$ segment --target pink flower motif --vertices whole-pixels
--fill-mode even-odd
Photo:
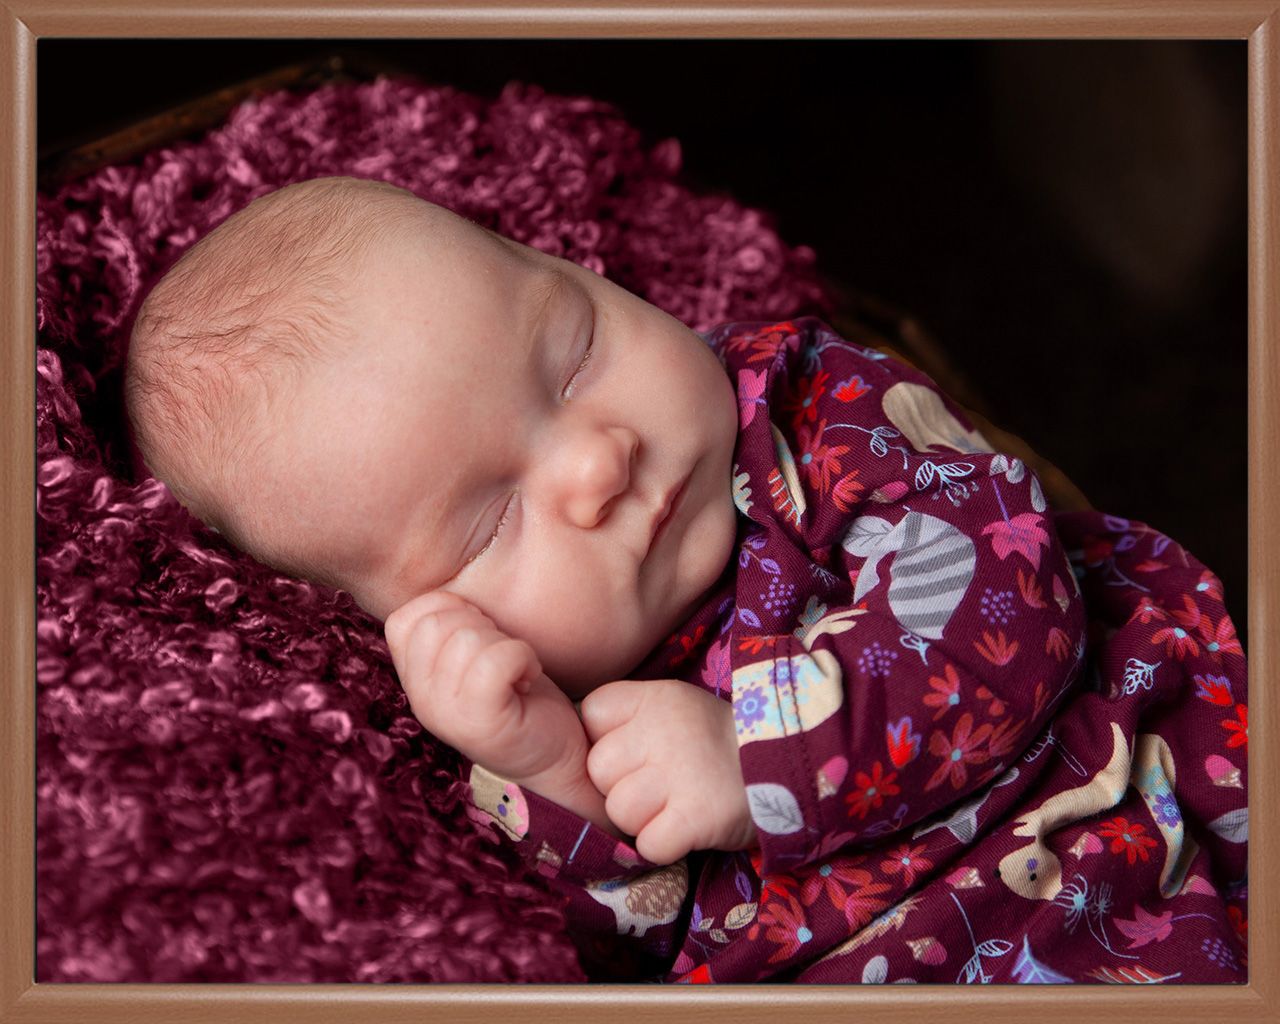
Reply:
[[[723,690],[731,690],[731,661],[729,645],[718,640],[709,648],[701,675],[704,685],[718,695]]]
[[[766,371],[741,370],[738,374],[738,394],[740,425],[744,429],[752,422],[759,406],[763,404],[762,396],[765,389]]]
[[[1120,931],[1132,940],[1127,948],[1134,949],[1153,941],[1161,941],[1169,936],[1172,931],[1171,922],[1173,915],[1171,910],[1158,915],[1152,915],[1139,905],[1134,905],[1134,920],[1124,920],[1113,917],[1113,922]]]
[[[1024,556],[1038,571],[1040,564],[1041,548],[1049,544],[1049,534],[1039,525],[1043,517],[1029,512],[1017,515],[1010,520],[998,520],[982,529],[982,536],[991,535],[994,552],[1003,560],[1015,552]]]

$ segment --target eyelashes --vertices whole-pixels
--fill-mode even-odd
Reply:
[[[516,494],[513,492],[508,499],[500,518],[485,544],[474,554],[467,559],[459,570],[459,573],[486,552],[496,541],[500,532],[508,520],[514,505]]]
[[[583,358],[561,392],[561,400],[567,400],[572,394],[576,381],[591,360],[595,346],[595,326],[594,317],[588,337],[587,346]]]

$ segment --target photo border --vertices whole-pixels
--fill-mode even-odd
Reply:
[[[190,1018],[218,1022],[264,1017],[310,1024],[436,1020],[476,1022],[551,1013],[555,1021],[623,1021],[634,1024],[669,1018],[740,1023],[793,1017],[808,1022],[925,1020],[1070,1022],[1117,1017],[1195,1022],[1280,1020],[1280,983],[1267,965],[1280,964],[1280,906],[1275,895],[1278,791],[1266,783],[1279,777],[1280,702],[1255,681],[1276,675],[1278,634],[1263,628],[1280,595],[1280,517],[1277,513],[1280,414],[1280,0],[1204,2],[990,2],[941,0],[925,5],[885,2],[703,2],[694,7],[668,2],[525,3],[389,0],[382,7],[351,0],[187,3],[176,0],[0,0],[0,98],[0,180],[2,265],[0,423],[6,442],[0,456],[0,752],[0,1024],[53,1021],[138,1022]],[[1248,404],[1249,704],[1254,726],[1250,752],[1249,984],[1113,988],[1103,985],[733,986],[358,984],[35,984],[35,629],[34,530],[36,43],[41,38],[514,38],[779,38],[1186,39],[1248,40]]]

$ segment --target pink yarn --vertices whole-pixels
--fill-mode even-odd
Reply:
[[[813,272],[813,252],[781,243],[767,216],[721,196],[696,196],[679,183],[680,147],[674,138],[647,149],[617,110],[591,99],[559,97],[513,82],[493,101],[401,78],[251,99],[201,140],[166,147],[38,196],[37,575],[37,982],[368,982],[581,981],[585,975],[557,902],[507,847],[491,842],[468,821],[456,754],[421,729],[403,698],[379,627],[345,593],[283,577],[239,553],[185,512],[161,483],[130,471],[119,370],[131,320],[150,283],[198,238],[253,197],[293,181],[337,173],[388,180],[514,238],[597,270],[701,331],[724,320],[830,312]]]

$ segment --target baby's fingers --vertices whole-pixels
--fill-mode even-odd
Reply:
[[[407,688],[428,685],[437,680],[440,654],[452,636],[464,628],[492,629],[491,623],[476,611],[468,608],[426,613],[414,623],[404,647],[398,650],[392,645],[392,657],[403,686]]]
[[[636,836],[662,811],[667,801],[666,783],[654,769],[646,767],[633,772],[620,779],[608,792],[605,803],[605,810],[609,820],[626,834]]]
[[[650,820],[636,836],[635,847],[639,854],[653,863],[663,865],[674,863],[695,848],[696,836],[684,814],[678,809],[668,804]]]
[[[464,696],[482,713],[499,711],[510,701],[512,690],[522,694],[528,693],[533,680],[541,671],[541,666],[531,647],[525,642],[511,638],[502,638],[479,650],[467,671]]]
[[[394,610],[387,617],[384,623],[384,633],[394,658],[397,653],[405,649],[415,625],[428,615],[470,609],[479,614],[478,610],[463,598],[444,590],[434,590],[417,596]]]

